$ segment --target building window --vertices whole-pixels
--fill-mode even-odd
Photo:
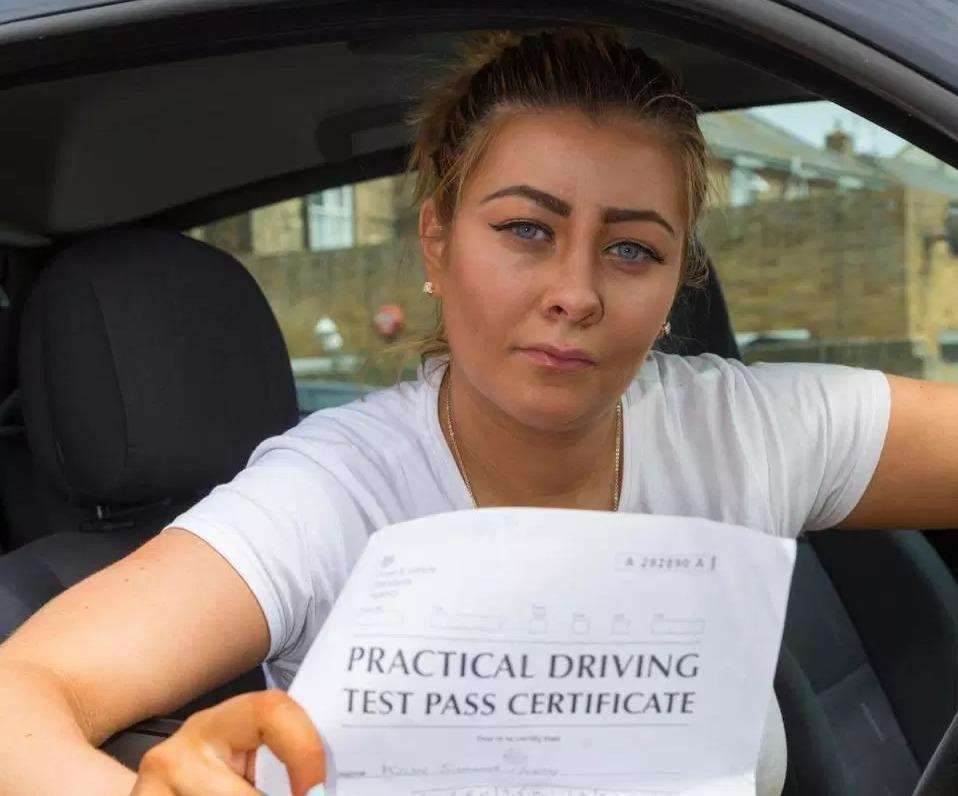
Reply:
[[[941,358],[944,362],[951,363],[958,363],[958,330],[950,329],[940,331],[939,338],[939,342]]]
[[[309,247],[314,251],[349,248],[355,245],[354,191],[352,184],[326,190],[309,195],[307,202]]]
[[[810,195],[809,186],[807,180],[796,176],[792,176],[787,181],[784,193],[784,199],[791,200],[807,199]]]
[[[854,176],[842,175],[837,179],[837,187],[840,192],[851,190],[860,190],[866,186],[863,179]]]
[[[958,257],[958,201],[949,201],[944,224],[945,228],[945,237],[951,256]]]
[[[759,196],[769,190],[769,183],[755,171],[747,165],[740,164],[737,159],[731,170],[729,187],[730,191],[730,202],[732,206],[737,207],[752,205],[758,200]]]

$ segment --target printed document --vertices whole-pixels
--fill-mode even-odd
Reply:
[[[754,794],[756,762],[780,644],[795,553],[795,542],[705,519],[551,509],[486,509],[436,515],[388,527],[374,533],[288,691],[306,710],[323,737],[327,753],[327,795],[344,796],[648,796],[655,794]],[[285,768],[264,746],[257,754],[256,787],[269,796],[290,795]]]

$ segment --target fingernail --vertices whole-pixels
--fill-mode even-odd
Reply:
[[[306,794],[306,796],[325,796],[325,789],[324,784],[318,784],[309,790]]]

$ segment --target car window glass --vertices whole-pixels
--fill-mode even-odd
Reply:
[[[951,297],[958,295],[958,171],[834,104],[819,102],[703,114],[700,120],[710,148],[712,195],[698,232],[721,280],[736,337],[745,360],[833,362],[875,368],[902,375],[958,380],[958,308]],[[410,179],[396,176],[343,185],[267,206],[193,230],[192,234],[237,256],[256,278],[277,317],[291,358],[303,412],[348,402],[366,390],[414,376],[417,360],[409,344],[435,326],[435,303],[423,294]]]

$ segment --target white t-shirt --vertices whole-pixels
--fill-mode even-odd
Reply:
[[[856,506],[875,470],[888,425],[890,401],[887,379],[879,372],[834,365],[806,364],[744,364],[710,355],[683,357],[652,352],[624,397],[623,478],[619,511],[704,517],[787,537],[836,525]],[[435,513],[472,508],[471,500],[438,421],[437,390],[446,363],[433,359],[415,381],[404,382],[340,407],[315,412],[286,433],[263,441],[252,453],[247,468],[170,523],[202,537],[232,564],[258,599],[269,625],[270,649],[264,666],[269,684],[287,688],[372,532],[387,525]],[[760,759],[758,793],[779,795],[785,772],[785,736],[775,698],[770,703]]]

